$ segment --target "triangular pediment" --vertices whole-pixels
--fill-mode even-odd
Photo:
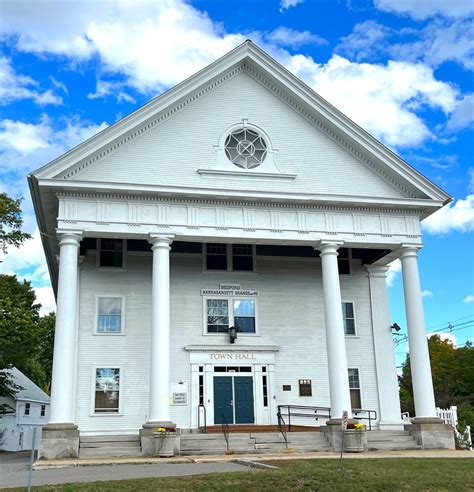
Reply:
[[[92,187],[123,185],[174,189],[175,193],[205,190],[209,193],[229,190],[235,193],[259,194],[299,197],[348,197],[370,199],[446,201],[450,197],[335,109],[253,44],[248,41],[186,81],[34,174],[37,179],[49,179],[86,184]],[[230,129],[240,124],[259,129],[266,137],[269,152],[261,166],[251,170],[240,169],[225,158],[223,142]]]

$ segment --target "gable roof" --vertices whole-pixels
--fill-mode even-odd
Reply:
[[[73,168],[79,162],[83,162],[82,166],[95,163],[104,154],[113,150],[124,135],[128,139],[150,127],[152,119],[159,113],[179,110],[184,97],[192,97],[206,85],[210,85],[224,73],[244,64],[254,70],[258,77],[264,76],[284,98],[320,127],[335,140],[368,164],[374,166],[382,176],[402,182],[407,189],[417,190],[426,200],[424,205],[436,209],[451,201],[451,197],[436,185],[414,169],[393,152],[347,117],[253,43],[248,40],[236,48],[197,73],[151,101],[118,122],[102,131],[45,166],[32,173],[29,178],[33,194],[37,179],[51,185],[60,181],[62,186],[68,186],[67,177],[77,171]],[[73,187],[79,186],[77,180]],[[110,182],[106,188],[110,189]]]
[[[33,382],[26,376],[20,371],[14,367],[4,371],[11,375],[13,383],[21,387],[21,389],[14,396],[15,400],[27,400],[44,403],[50,403],[50,397]]]

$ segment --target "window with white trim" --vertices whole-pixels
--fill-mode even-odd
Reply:
[[[25,416],[29,416],[30,414],[31,405],[30,403],[26,403],[24,409],[24,414]]]
[[[344,331],[345,335],[356,335],[355,315],[354,312],[354,304],[351,302],[342,302],[343,321],[344,325]]]
[[[46,406],[47,405],[43,404],[41,406],[40,412],[40,416],[43,417],[46,415]]]
[[[121,297],[99,297],[97,304],[98,308],[97,317],[97,333],[104,334],[113,334],[122,333],[122,307],[123,303]]]
[[[206,299],[207,333],[227,333],[230,326],[235,326],[238,333],[256,333],[256,317],[255,313],[256,309],[255,303],[255,299],[242,299]]]
[[[96,368],[95,373],[95,394],[94,413],[102,414],[103,413],[119,413],[120,381],[120,368]]]
[[[351,405],[352,409],[361,409],[362,404],[361,399],[361,390],[360,385],[359,370],[356,368],[349,368],[348,373],[350,393]]]
[[[210,270],[237,271],[254,271],[254,249],[253,245],[247,244],[205,243],[205,269]]]
[[[103,238],[99,240],[99,267],[111,267],[122,268],[124,264],[125,241],[122,239],[107,239]]]

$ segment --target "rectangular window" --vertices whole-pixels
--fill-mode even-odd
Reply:
[[[344,328],[345,335],[355,335],[356,331],[354,311],[354,306],[352,302],[343,302],[342,305],[343,316]]]
[[[122,333],[122,298],[118,297],[98,297],[98,310],[97,333]]]
[[[302,397],[308,396],[312,396],[312,391],[311,380],[307,379],[301,379],[303,380],[299,380],[299,396],[304,396]]]
[[[204,376],[205,375],[201,374],[199,376],[199,405],[204,405]]]
[[[46,405],[42,404],[41,407],[40,412],[40,416],[43,417],[45,416],[46,412]]]
[[[119,413],[120,373],[120,368],[96,368],[95,385],[95,400],[94,413]]]
[[[227,270],[227,245],[223,243],[210,243],[206,245],[206,268],[209,270]]]
[[[100,242],[100,263],[99,263],[101,267],[123,267],[124,245],[124,241],[121,239],[101,239]]]
[[[350,391],[351,405],[352,409],[361,409],[361,395],[359,374],[359,370],[355,368],[348,369],[349,385]]]
[[[253,249],[252,245],[242,244],[233,244],[232,247],[232,265],[234,271],[253,271]]]
[[[243,299],[207,299],[207,333],[227,333],[230,326],[235,326],[238,333],[256,333],[255,308],[255,300]]]
[[[31,406],[30,403],[26,403],[25,405],[24,414],[25,416],[29,416],[30,414],[30,410]]]
[[[230,245],[223,243],[208,243],[205,250],[206,252],[206,270],[213,270],[236,271],[254,271],[254,257],[253,253],[254,249],[252,245],[244,244],[234,244]]]

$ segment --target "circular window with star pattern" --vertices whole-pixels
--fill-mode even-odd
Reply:
[[[263,138],[255,130],[251,130],[247,128],[242,128],[232,132],[226,139],[225,144],[225,152],[228,159],[237,166],[244,169],[250,169],[255,168],[262,164],[266,157],[267,153],[267,147]]]

